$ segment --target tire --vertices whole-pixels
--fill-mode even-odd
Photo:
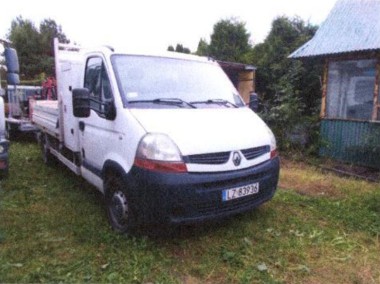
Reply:
[[[6,169],[2,170],[0,170],[0,180],[8,178],[9,174],[9,168],[7,167]]]
[[[128,197],[127,187],[125,183],[121,177],[113,173],[108,175],[107,175],[104,183],[105,193],[105,202],[108,219],[111,226],[116,232],[121,233],[129,233],[133,231],[134,225],[132,210],[131,205],[131,201]]]
[[[8,125],[6,131],[5,136],[7,140],[16,140],[19,133],[19,131],[18,130],[13,128],[13,127]]]

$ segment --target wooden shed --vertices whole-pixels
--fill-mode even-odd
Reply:
[[[321,59],[324,63],[321,114],[321,130],[322,146],[320,150],[321,155],[352,163],[371,167],[380,168],[380,33],[380,0],[338,0],[325,21],[321,25],[313,38],[290,55],[289,58],[306,59],[316,57]]]
[[[242,97],[245,103],[249,103],[250,94],[255,92],[255,75],[256,69],[254,66],[240,63],[222,61],[218,61],[219,64],[230,79]]]

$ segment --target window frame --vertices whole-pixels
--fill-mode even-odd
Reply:
[[[113,104],[114,99],[111,82],[108,73],[106,66],[102,57],[98,55],[94,55],[87,58],[85,68],[85,73],[83,87],[88,89],[89,91],[90,109],[97,113],[97,115],[103,118],[106,118],[106,108],[108,108],[111,102]],[[100,70],[96,76],[97,80],[96,85],[99,84],[96,88],[99,93],[95,93],[95,95],[92,95],[93,93],[88,84],[89,68],[89,62],[95,59],[100,59]],[[109,93],[109,97],[107,99],[104,95],[104,88],[103,88],[105,78],[108,82],[109,87],[108,89]],[[95,68],[98,68],[98,64]],[[106,77],[103,76],[106,75]]]
[[[323,119],[333,119],[342,120],[359,121],[363,121],[380,122],[380,55],[374,56],[359,55],[355,56],[343,56],[339,57],[327,58],[325,60],[322,83],[322,97],[320,117]],[[348,118],[328,116],[328,112],[329,104],[328,97],[329,96],[328,89],[330,83],[329,80],[330,63],[335,63],[349,61],[358,61],[360,60],[375,60],[375,73],[374,84],[373,99],[372,103],[373,109],[369,119],[366,120],[362,119]]]

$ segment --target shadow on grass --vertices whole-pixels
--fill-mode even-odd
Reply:
[[[182,241],[198,239],[213,234],[219,234],[224,231],[230,230],[232,228],[240,225],[250,219],[257,217],[259,209],[259,207],[249,212],[242,213],[232,216],[227,217],[223,219],[192,224],[184,225],[176,225],[176,226],[165,224],[159,224],[151,225],[139,228],[133,235],[136,236],[144,236],[155,242],[159,243],[169,241]]]

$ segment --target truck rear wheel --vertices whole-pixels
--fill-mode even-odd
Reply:
[[[130,232],[133,226],[133,217],[131,208],[130,203],[130,199],[128,198],[127,187],[125,183],[122,178],[114,174],[111,174],[106,177],[105,184],[105,201],[107,213],[110,224],[114,230],[120,233],[126,233]]]

